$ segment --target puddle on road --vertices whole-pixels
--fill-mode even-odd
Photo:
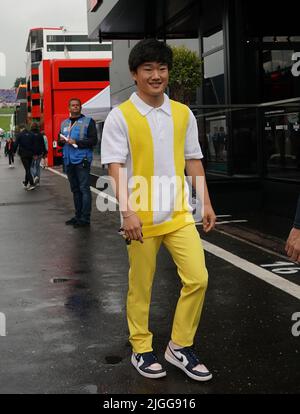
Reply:
[[[106,356],[105,358],[106,364],[109,364],[114,365],[119,364],[122,360],[124,358],[122,358],[118,356]]]
[[[74,270],[73,273],[76,274],[87,274],[92,272],[89,270]]]

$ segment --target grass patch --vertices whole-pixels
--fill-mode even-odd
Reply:
[[[0,115],[3,114],[13,114],[14,112],[14,108],[0,108]]]
[[[1,128],[6,131],[9,131],[10,129],[10,127],[11,117],[7,116],[1,116],[1,113],[0,116],[0,128]]]

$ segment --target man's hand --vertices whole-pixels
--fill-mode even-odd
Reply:
[[[204,204],[203,223],[203,229],[206,233],[210,231],[215,227],[216,217],[216,216],[212,207],[211,204],[206,204],[205,206]]]
[[[128,217],[123,217],[123,228],[126,235],[130,240],[135,240],[139,241],[143,244],[142,227],[142,223],[139,218],[136,214],[133,214]]]
[[[71,145],[76,144],[76,140],[69,138],[67,142],[70,146]]]
[[[291,232],[290,233],[285,246],[285,250],[289,258],[294,261],[300,263],[300,229],[292,228]]]

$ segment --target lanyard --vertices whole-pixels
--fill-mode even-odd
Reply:
[[[73,128],[77,123],[79,121],[75,121],[72,126],[70,122],[70,124],[68,130],[68,138],[70,138],[71,132]]]

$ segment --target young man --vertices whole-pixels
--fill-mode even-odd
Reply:
[[[63,156],[65,169],[67,173],[73,195],[75,210],[75,216],[64,223],[67,225],[72,225],[76,228],[81,227],[86,227],[90,226],[90,219],[92,204],[92,200],[90,188],[90,168],[93,157],[93,147],[97,142],[97,132],[95,122],[93,119],[84,116],[81,112],[81,101],[76,98],[72,98],[69,102],[70,117],[62,122],[60,133],[58,139],[58,144],[63,147]]]
[[[111,111],[105,123],[102,140],[102,164],[109,164],[109,173],[116,185],[116,195],[119,201],[123,222],[123,229],[127,238],[130,268],[129,273],[129,288],[127,302],[127,316],[131,343],[133,350],[131,362],[140,374],[149,378],[159,378],[165,376],[166,372],[153,353],[152,342],[152,334],[148,328],[149,311],[152,285],[156,263],[156,256],[162,243],[167,247],[176,265],[183,285],[174,318],[171,338],[165,353],[166,360],[181,369],[190,377],[198,381],[205,381],[211,379],[212,375],[205,366],[201,364],[192,347],[199,322],[207,284],[207,273],[201,241],[186,200],[184,171],[196,182],[197,175],[203,177],[204,193],[204,212],[203,223],[205,232],[211,230],[214,226],[216,218],[210,202],[201,162],[202,154],[199,144],[196,120],[189,108],[182,104],[170,100],[164,92],[168,84],[169,72],[172,66],[172,50],[163,43],[152,39],[140,41],[132,50],[129,57],[129,67],[138,91],[130,99]],[[140,187],[144,188],[140,197],[140,208],[134,205],[132,196]],[[172,195],[169,187],[168,179],[176,189]],[[159,185],[153,184],[157,178],[163,178]],[[123,168],[126,167],[127,177]]]

